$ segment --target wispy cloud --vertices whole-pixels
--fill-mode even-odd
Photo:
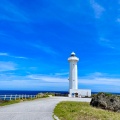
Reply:
[[[27,57],[18,56],[14,56],[7,53],[1,52],[0,51],[0,56],[13,57],[14,58],[23,59],[27,59]]]
[[[111,40],[107,39],[103,37],[99,37],[98,43],[102,46],[104,46],[114,49],[114,47]]]
[[[0,56],[9,56],[8,53],[0,53]]]
[[[69,82],[67,78],[66,77],[54,76],[38,74],[33,74],[22,76],[20,76],[12,74],[0,74],[0,87],[4,86],[2,85],[7,86],[13,88],[17,86],[17,88],[21,88],[21,84],[24,84],[24,87],[21,89],[29,89],[28,87],[32,88],[32,90],[34,85],[34,88],[41,89],[42,87],[42,91],[44,89],[47,89],[47,87],[51,87],[52,89],[54,86],[57,91],[58,87],[60,88],[63,88],[64,85],[64,90],[67,90],[69,85]],[[96,88],[97,91],[101,90],[105,91],[104,90],[108,89],[115,92],[115,91],[119,90],[118,92],[120,91],[119,87],[120,89],[120,79],[119,77],[117,78],[110,76],[106,73],[94,72],[96,73],[92,73],[83,77],[80,77],[79,80],[79,85],[87,86],[91,89],[95,88],[95,86],[99,86],[99,89]],[[110,87],[113,86],[114,88],[114,90]],[[106,86],[105,88],[103,87]]]
[[[26,75],[22,76],[14,74],[8,74],[7,72],[3,74],[1,72],[0,76],[0,80],[4,80],[2,81],[6,80],[11,81],[18,80],[25,81],[29,81],[29,80],[34,82],[37,81],[41,82],[42,83],[68,83],[68,79],[66,78],[53,76],[38,74],[34,74]]]
[[[28,75],[27,77],[31,79],[40,80],[47,82],[52,82],[61,83],[65,83],[69,81],[65,78],[56,77],[55,75],[55,77],[51,76],[40,75],[36,75],[32,74],[34,75]]]
[[[100,18],[103,13],[105,10],[103,7],[94,0],[90,0],[90,3],[94,11],[95,15],[96,18]]]
[[[17,69],[16,65],[17,66],[16,64],[12,62],[8,62],[0,61],[0,71],[7,71],[16,70]]]
[[[90,78],[101,77],[105,76],[106,74],[107,73],[96,72],[95,73],[91,73],[85,76],[86,78],[86,76]]]
[[[42,44],[43,45],[35,44],[31,44],[32,47],[33,45],[33,47],[42,51],[48,54],[53,55],[58,55],[58,53],[50,47],[47,46]]]
[[[80,84],[95,85],[102,85],[100,86],[105,85],[109,85],[120,86],[120,77],[118,78],[112,77],[112,76],[105,73],[95,72],[97,73],[93,73],[88,75],[84,77],[79,78],[79,82]]]
[[[17,56],[10,56],[12,57],[20,59],[29,59],[27,57],[23,57]]]
[[[3,1],[1,1],[0,8],[2,12],[0,14],[0,19],[4,20],[15,21],[25,21],[29,22],[29,20],[25,12],[18,8],[18,6],[14,5],[11,1],[5,0]]]
[[[13,89],[18,90],[37,90],[48,91],[52,90],[50,91],[54,90],[63,91],[67,90],[68,86],[67,84],[61,84],[60,82],[58,87],[58,83],[44,83],[46,82],[42,83],[40,83],[42,82],[38,80],[32,81],[34,80],[17,80],[7,81],[3,80],[5,81],[0,81],[0,89],[5,90],[3,89],[7,90],[5,89],[10,90],[8,89],[13,90]]]
[[[7,88],[8,89],[32,89],[37,90],[35,89],[42,90],[57,90],[59,88],[63,88],[63,87],[65,88],[60,91],[64,90],[67,90],[68,88],[68,80],[64,79],[66,78],[61,78],[55,77],[44,75],[34,74],[23,76],[14,75],[6,74],[7,75],[3,74],[0,74],[0,90],[1,88],[3,89]],[[23,85],[21,87],[21,84],[25,84]]]
[[[120,18],[117,18],[116,22],[120,23]]]
[[[47,75],[37,74],[33,74],[22,76],[20,76],[12,74],[7,74],[3,73],[5,74],[0,74],[0,80],[1,80],[5,81],[3,80],[14,81],[16,80],[21,81],[19,80],[24,81],[34,81],[32,82],[39,81],[41,83],[59,83],[68,84],[69,81],[68,81],[67,77],[62,77],[62,76],[60,77]],[[89,85],[111,85],[120,86],[120,80],[119,76],[118,78],[112,77],[110,74],[110,76],[106,73],[94,72],[96,73],[92,73],[83,77],[79,77],[79,82],[80,84]],[[11,70],[12,68],[12,70],[16,68],[9,67],[8,69]],[[10,66],[11,64],[12,63],[7,64]],[[0,64],[1,66],[1,61]]]
[[[63,73],[55,73],[55,76],[62,76],[70,74],[68,73],[70,72],[65,72]]]
[[[90,78],[89,78],[81,79],[83,78],[79,79],[79,83],[81,84],[88,85],[101,85],[102,88],[102,85],[110,85],[119,86],[120,88],[120,77],[119,79],[115,78],[106,78],[102,77],[104,78],[100,77],[102,78],[97,77],[92,79]]]

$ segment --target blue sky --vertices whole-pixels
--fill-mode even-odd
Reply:
[[[0,90],[49,90],[68,91],[69,64],[67,60],[73,50],[80,59],[78,63],[79,88],[84,89],[93,89],[91,91],[120,92],[120,28],[120,0],[110,0],[109,2],[105,0],[49,0],[1,0],[0,3]]]

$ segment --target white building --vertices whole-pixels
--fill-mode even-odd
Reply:
[[[76,97],[74,96],[79,97],[90,97],[91,95],[91,90],[89,89],[78,89],[78,82],[77,67],[77,63],[79,60],[79,58],[77,58],[74,52],[72,52],[70,57],[68,59],[69,63],[70,61],[70,65],[69,80],[69,97]]]

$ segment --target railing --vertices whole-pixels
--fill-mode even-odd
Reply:
[[[0,95],[0,99],[5,100],[10,100],[23,99],[27,99],[40,98],[42,96],[40,95]]]

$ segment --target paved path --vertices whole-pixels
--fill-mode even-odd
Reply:
[[[76,98],[60,97],[51,97],[49,98],[45,98],[39,99],[32,101],[28,101],[19,103],[6,106],[0,107],[0,120],[53,120],[52,116],[53,114],[53,112],[55,105],[61,101],[83,101],[90,102],[90,99],[88,98]]]

